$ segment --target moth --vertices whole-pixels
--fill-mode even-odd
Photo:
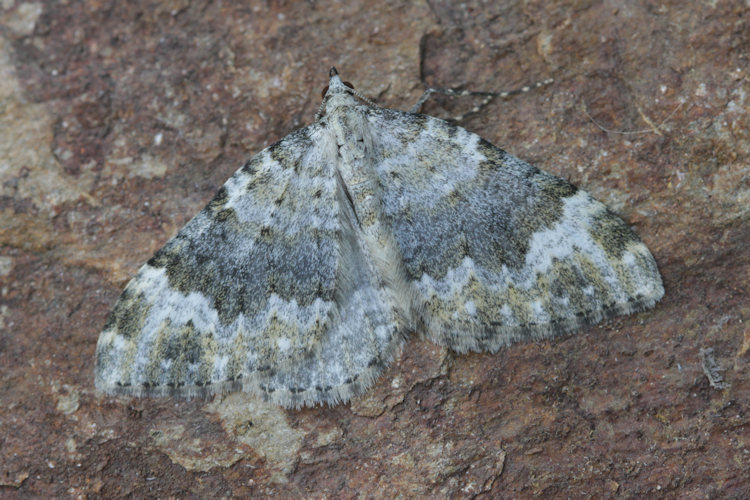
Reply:
[[[624,222],[586,192],[511,155],[461,127],[431,116],[382,108],[360,100],[333,67],[317,121],[286,136],[250,159],[221,187],[213,199],[138,271],[115,305],[97,342],[95,384],[104,393],[143,396],[192,396],[243,390],[287,407],[344,402],[370,388],[413,331],[455,351],[495,351],[510,344],[573,332],[607,318],[651,308],[665,293],[653,255]]]

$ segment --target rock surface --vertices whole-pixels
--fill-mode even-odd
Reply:
[[[487,2],[214,2],[162,1],[28,2],[1,0],[0,13],[0,497],[122,496],[443,497],[750,497],[750,299],[750,84],[750,13],[745,2],[506,2],[501,7]],[[456,355],[415,337],[370,393],[345,406],[286,411],[238,393],[210,401],[112,399],[95,393],[93,385],[94,348],[106,314],[132,273],[204,204],[243,160],[312,119],[330,65],[383,106],[407,110],[427,85],[500,91],[554,76],[553,86],[489,106],[461,124],[519,157],[584,187],[631,223],[655,255],[665,280],[666,296],[652,311],[615,320],[564,339],[513,346],[495,354]],[[436,97],[423,111],[448,118],[471,109],[472,102]],[[712,384],[705,363],[708,351],[725,385]]]

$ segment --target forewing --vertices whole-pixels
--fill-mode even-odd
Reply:
[[[211,202],[156,253],[127,286],[108,319],[97,345],[96,384],[99,389],[112,394],[158,395],[193,395],[227,391],[241,388],[287,406],[342,401],[365,389],[387,364],[400,343],[395,316],[354,231],[353,216],[325,154],[325,140],[310,138],[325,131],[314,125],[295,132],[251,159],[228,180]]]
[[[458,351],[495,349],[518,340],[541,338],[570,331],[614,315],[629,313],[651,307],[664,294],[661,279],[652,255],[634,232],[619,218],[585,192],[514,157],[464,129],[435,118],[376,108],[367,112],[371,126],[378,131],[378,171],[384,216],[390,225],[418,299],[418,307],[428,335]]]

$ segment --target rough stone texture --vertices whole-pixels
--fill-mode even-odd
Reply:
[[[750,496],[750,299],[750,136],[749,97],[750,11],[746,2],[546,1],[469,2],[115,2],[0,1],[0,496],[234,496],[267,495],[321,497],[596,497],[741,498]],[[426,84],[498,91],[554,76],[553,86],[504,102],[495,102],[461,124],[514,154],[583,186],[633,224],[660,263],[667,294],[653,311],[618,319],[573,337],[511,347],[496,354],[454,355],[416,337],[370,393],[349,405],[287,412],[238,394],[210,401],[136,400],[102,397],[93,388],[94,347],[105,316],[131,274],[210,198],[219,185],[250,155],[312,119],[330,66],[384,106],[408,109]],[[435,98],[424,111],[445,118],[472,108],[470,101]],[[713,389],[701,364],[700,349],[711,349],[728,388]]]

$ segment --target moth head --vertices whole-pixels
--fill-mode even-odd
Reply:
[[[316,121],[320,119],[325,115],[329,114],[334,109],[343,106],[354,105],[357,101],[351,96],[363,97],[355,91],[352,84],[341,80],[336,69],[332,67],[329,73],[330,78],[328,86],[324,88],[321,95],[323,99],[316,115]]]
[[[322,92],[322,96],[323,100],[316,114],[316,121],[328,114],[334,109],[343,106],[347,106],[356,104],[356,100],[352,96],[356,97],[370,106],[377,107],[372,101],[355,90],[353,84],[341,80],[335,67],[332,67],[329,72],[329,85],[324,88]]]
[[[329,84],[323,90],[320,97],[325,98],[328,93],[347,92],[351,93],[351,91],[346,88],[353,90],[354,86],[350,82],[342,81],[338,75],[338,73],[335,67],[332,67],[329,72]]]

